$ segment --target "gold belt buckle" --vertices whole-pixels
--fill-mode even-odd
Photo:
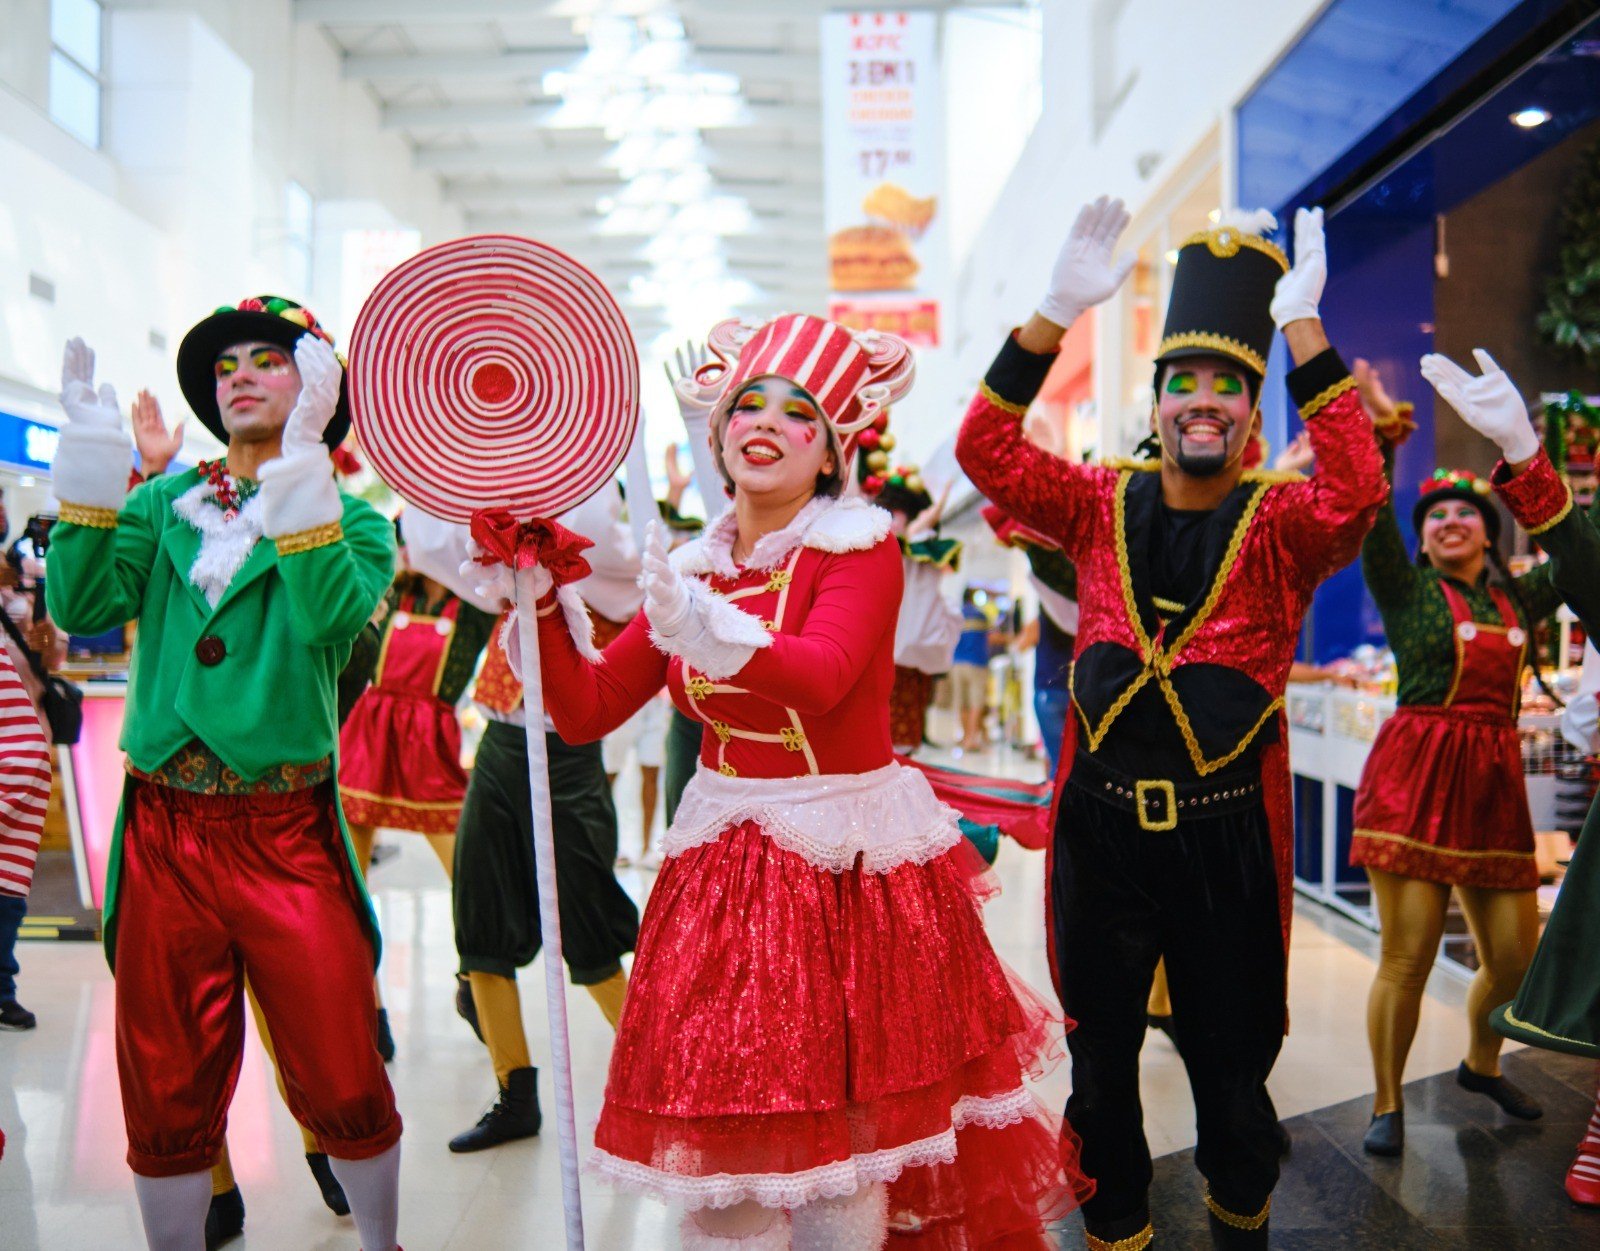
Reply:
[[[1135,796],[1138,820],[1141,828],[1148,831],[1167,831],[1175,829],[1178,823],[1175,787],[1169,779],[1137,780],[1135,784]],[[1150,801],[1159,796],[1164,802],[1164,814],[1158,818],[1150,814]]]

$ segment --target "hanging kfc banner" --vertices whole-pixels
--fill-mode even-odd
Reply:
[[[920,348],[938,347],[942,338],[941,306],[947,275],[947,235],[941,198],[944,182],[944,139],[937,41],[937,14],[925,12],[830,13],[822,18],[825,225],[828,232],[830,283],[829,318],[854,328],[888,330]]]

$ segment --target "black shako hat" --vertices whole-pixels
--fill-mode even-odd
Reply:
[[[307,308],[283,297],[265,295],[241,300],[237,306],[222,306],[187,332],[177,352],[177,371],[180,387],[188,405],[205,427],[225,445],[229,439],[216,401],[215,362],[225,349],[249,341],[275,344],[292,353],[300,338],[308,332],[334,346],[332,337]],[[350,429],[347,371],[341,379],[338,405],[322,437],[329,450],[340,446]]]
[[[1291,267],[1283,250],[1261,236],[1226,223],[1189,237],[1179,249],[1165,325],[1155,361],[1157,377],[1167,362],[1202,355],[1216,355],[1231,359],[1263,378],[1267,370],[1267,359],[1276,327],[1269,309],[1277,282]]]

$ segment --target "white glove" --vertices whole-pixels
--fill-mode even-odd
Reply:
[[[1118,240],[1131,219],[1121,200],[1102,196],[1081,209],[1055,263],[1046,296],[1037,309],[1040,315],[1057,326],[1070,327],[1084,311],[1105,301],[1120,288],[1135,263],[1135,254],[1126,251],[1112,260]]]
[[[1293,321],[1319,318],[1319,302],[1327,279],[1326,251],[1322,209],[1299,208],[1295,218],[1294,263],[1290,271],[1278,280],[1269,310],[1277,327],[1281,330]]]
[[[67,418],[53,466],[54,494],[63,502],[89,508],[121,509],[132,470],[133,444],[123,425],[114,388],[108,383],[94,389],[95,354],[79,337],[65,344],[60,401]]]
[[[691,615],[691,599],[683,579],[668,560],[664,539],[664,529],[659,521],[652,521],[648,530],[646,548],[642,560],[641,586],[645,593],[644,608],[648,620],[657,634],[670,639],[682,632]]]
[[[1483,373],[1475,377],[1443,355],[1429,354],[1421,357],[1421,371],[1424,377],[1469,426],[1498,445],[1507,463],[1516,464],[1529,460],[1538,454],[1541,444],[1530,419],[1526,405],[1509,377],[1484,349],[1474,349],[1474,355]]]
[[[75,337],[66,344],[63,359],[60,401],[69,421],[80,430],[100,429],[118,431],[122,429],[121,415],[115,391],[110,383],[102,384],[97,393],[94,386],[95,353],[82,339]]]
[[[287,458],[323,448],[323,435],[337,408],[343,370],[332,347],[324,340],[307,331],[296,343],[293,356],[301,378],[301,391],[285,425],[282,437],[282,454]]]

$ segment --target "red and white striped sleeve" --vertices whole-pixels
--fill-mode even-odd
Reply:
[[[7,649],[0,647],[0,893],[26,897],[30,890],[47,811],[51,787],[51,763],[48,741],[36,708],[16,672]]]

